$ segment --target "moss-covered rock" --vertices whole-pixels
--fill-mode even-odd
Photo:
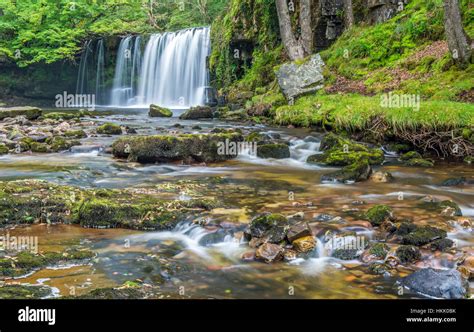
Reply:
[[[378,165],[384,162],[384,155],[381,149],[368,148],[367,146],[363,145],[330,133],[323,138],[320,145],[320,150],[324,152],[321,154],[316,154],[308,157],[307,162],[332,166],[347,166],[366,159],[370,165]]]
[[[332,257],[343,260],[352,260],[357,259],[360,255],[360,251],[356,249],[352,249],[338,248],[332,252]]]
[[[345,183],[358,182],[367,180],[372,172],[372,169],[367,160],[363,159],[344,167],[340,170],[331,173],[325,174],[321,176],[321,182],[336,182]]]
[[[373,226],[380,226],[383,222],[387,220],[392,221],[394,220],[393,212],[391,208],[385,205],[375,205],[367,211],[366,216],[366,217]]]
[[[87,138],[87,135],[85,131],[83,130],[69,130],[64,133],[64,137],[65,136],[69,138],[74,138],[78,139]]]
[[[32,142],[30,145],[30,148],[32,152],[39,153],[45,153],[49,151],[48,145],[43,143],[36,142]]]
[[[405,153],[400,156],[400,160],[405,161],[407,161],[411,159],[421,159],[423,158],[421,154],[415,151],[410,151]]]
[[[121,287],[119,288],[101,288],[93,290],[86,294],[75,297],[73,298],[78,299],[94,299],[96,300],[101,299],[105,299],[109,300],[118,299],[122,300],[125,299],[140,299],[144,298],[145,294],[141,289],[134,287]]]
[[[148,115],[151,117],[171,117],[173,116],[173,112],[170,109],[158,106],[158,105],[151,104],[150,107]]]
[[[0,155],[8,154],[9,152],[9,148],[4,144],[0,144]]]
[[[434,241],[430,244],[431,250],[435,251],[436,250],[443,251],[443,252],[453,247],[454,243],[455,242],[450,239],[446,238],[442,239],[441,239]]]
[[[372,245],[371,245],[369,249],[369,254],[373,255],[378,258],[380,259],[384,259],[386,256],[389,250],[389,247],[384,243],[376,243]]]
[[[12,299],[10,300],[27,299],[38,299],[46,297],[50,295],[52,291],[51,288],[43,286],[19,285],[4,285],[0,287],[0,299],[7,300]]]
[[[458,204],[451,200],[446,200],[439,202],[435,201],[431,202],[423,202],[420,204],[422,208],[425,208],[429,210],[435,211],[439,213],[444,216],[462,216],[462,211]]]
[[[122,129],[119,125],[111,123],[105,123],[97,128],[97,133],[101,134],[110,135],[121,135],[122,133]]]
[[[446,231],[430,226],[421,226],[423,227],[418,227],[413,231],[406,235],[402,236],[402,243],[408,245],[412,245],[419,246],[424,245],[439,239],[444,239],[447,235]]]
[[[114,156],[118,158],[127,158],[128,160],[143,163],[148,163],[178,161],[216,162],[231,159],[235,157],[235,155],[225,153],[224,147],[226,143],[239,142],[243,140],[242,135],[236,131],[230,133],[208,134],[184,134],[177,136],[162,136],[162,135],[134,137],[123,137],[113,143],[112,147]]]
[[[81,111],[76,111],[72,112],[52,112],[44,113],[41,118],[60,121],[76,119],[78,119],[87,115],[87,112]]]
[[[280,214],[270,213],[265,213],[260,215],[253,218],[246,232],[247,239],[256,238],[268,237],[270,242],[274,243],[278,243],[284,240],[288,231],[290,226],[288,221],[286,217]]]
[[[41,116],[42,114],[42,110],[38,108],[26,106],[27,107],[18,107],[4,108],[0,108],[0,121],[8,117],[13,118],[13,117],[22,116],[26,117],[29,120],[35,120]]]
[[[409,166],[418,167],[432,167],[434,166],[434,162],[432,160],[417,158],[412,158],[414,159],[407,160],[405,163],[405,165]]]
[[[214,112],[212,108],[207,106],[197,106],[191,108],[179,116],[180,119],[186,120],[190,120],[208,118],[213,118],[214,114]]]
[[[55,136],[47,139],[46,142],[49,146],[49,149],[53,152],[58,152],[68,150],[73,146],[78,145],[80,145],[80,141],[70,140],[60,136]]]
[[[290,151],[288,145],[284,144],[277,143],[273,144],[267,144],[257,145],[257,156],[260,158],[269,158],[280,159],[289,158],[290,156]]]
[[[408,263],[412,263],[417,261],[421,259],[421,255],[420,251],[417,247],[409,245],[403,245],[399,247],[398,247],[396,251],[396,255],[400,260],[404,264]]]

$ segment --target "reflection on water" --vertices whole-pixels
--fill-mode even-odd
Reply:
[[[392,183],[374,183],[369,181],[350,185],[320,183],[320,177],[333,169],[307,165],[304,160],[319,149],[320,135],[301,129],[270,129],[290,142],[291,158],[280,160],[264,160],[245,154],[225,163],[192,166],[175,164],[143,165],[115,160],[105,150],[115,138],[107,137],[92,137],[82,140],[83,145],[69,152],[43,155],[9,155],[0,157],[0,180],[29,179],[34,178],[83,187],[122,188],[152,186],[162,191],[164,195],[186,198],[207,196],[222,199],[227,207],[211,210],[210,215],[215,223],[236,223],[237,227],[227,229],[181,224],[173,231],[145,233],[123,230],[98,230],[66,225],[20,227],[10,230],[11,235],[31,234],[39,236],[40,251],[61,251],[74,243],[93,250],[99,254],[90,265],[58,269],[44,269],[16,282],[40,283],[54,287],[62,295],[68,295],[70,285],[76,287],[78,296],[96,288],[118,286],[129,280],[139,279],[145,283],[156,285],[170,297],[180,297],[177,290],[183,285],[188,297],[205,298],[389,298],[399,297],[395,288],[396,279],[404,274],[402,270],[397,277],[385,277],[368,273],[365,265],[352,261],[342,261],[328,257],[320,242],[315,251],[303,258],[288,263],[268,264],[257,262],[242,262],[241,257],[249,248],[237,235],[254,214],[263,211],[274,211],[289,215],[303,211],[307,221],[320,212],[343,217],[337,222],[325,224],[314,228],[322,234],[328,230],[352,231],[370,238],[373,234],[357,217],[357,212],[366,210],[365,204],[381,203],[389,205],[397,211],[397,217],[449,228],[449,238],[455,239],[460,247],[473,249],[474,243],[473,231],[446,225],[436,214],[419,207],[418,200],[428,195],[441,199],[452,199],[460,205],[465,216],[474,216],[473,186],[453,187],[446,188],[438,185],[445,179],[455,177],[474,178],[474,166],[439,164],[433,169],[408,168],[389,162],[379,169],[391,172],[396,180]],[[139,134],[163,133],[161,128],[170,129],[179,120],[148,118],[141,109],[130,113],[116,112],[104,118],[90,119],[91,121],[116,122],[136,128]],[[216,121],[179,121],[185,126],[182,132],[205,132],[217,126],[228,128],[232,126]],[[192,190],[182,193],[183,179],[195,185]],[[444,265],[442,258],[432,260],[433,264]],[[353,206],[354,201],[366,202],[361,207]],[[191,129],[198,123],[202,130]]]

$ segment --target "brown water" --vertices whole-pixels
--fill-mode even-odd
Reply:
[[[429,224],[445,229],[458,244],[458,251],[473,255],[474,249],[474,233],[470,230],[455,229],[439,214],[420,207],[419,200],[427,195],[440,199],[451,199],[460,205],[465,216],[474,217],[474,187],[439,187],[444,179],[463,176],[468,179],[474,179],[474,166],[438,163],[435,168],[410,168],[399,165],[395,159],[387,158],[387,163],[379,169],[391,172],[395,178],[393,183],[320,184],[320,176],[334,169],[305,165],[305,158],[318,149],[319,134],[302,129],[263,128],[278,133],[291,142],[292,158],[278,161],[263,160],[244,155],[234,160],[219,164],[187,166],[171,165],[141,165],[115,160],[96,147],[84,152],[37,155],[12,155],[0,157],[0,180],[39,178],[59,183],[87,187],[121,188],[132,187],[152,187],[161,191],[166,198],[215,197],[225,202],[225,207],[212,210],[207,217],[215,223],[238,225],[234,227],[225,227],[216,233],[216,228],[182,224],[175,231],[146,233],[118,229],[108,230],[85,229],[71,225],[39,225],[10,229],[10,235],[38,235],[40,251],[61,251],[72,245],[88,248],[96,252],[98,256],[88,265],[45,268],[30,275],[8,282],[50,285],[61,296],[69,295],[72,286],[78,296],[96,288],[118,286],[127,281],[138,279],[144,283],[159,287],[162,298],[381,298],[420,297],[415,294],[398,295],[397,280],[413,271],[400,266],[395,277],[385,277],[368,273],[367,266],[357,261],[343,261],[328,257],[321,246],[305,258],[288,263],[265,264],[258,262],[243,262],[239,257],[250,248],[238,240],[237,234],[256,213],[270,211],[291,215],[298,212],[304,212],[304,219],[309,221],[316,235],[320,236],[329,230],[350,230],[374,239],[377,235],[367,222],[356,217],[357,212],[365,211],[374,204],[387,204],[393,208],[398,219],[408,218],[419,224]],[[115,114],[99,120],[121,122],[137,128],[140,134],[157,133],[156,127],[171,127],[178,119],[150,120],[138,112],[134,114]],[[418,265],[453,268],[454,258],[447,254],[436,255],[429,251],[423,251],[423,261]],[[196,121],[180,121],[185,127],[183,132],[203,132],[214,127],[229,127],[228,123],[198,122],[203,131],[191,130]],[[315,222],[313,217],[321,213],[341,216],[341,220],[329,223]],[[94,137],[83,140],[83,144],[106,146],[112,142],[111,138]]]

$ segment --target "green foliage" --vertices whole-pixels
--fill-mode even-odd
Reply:
[[[184,0],[179,2],[170,0],[151,1],[145,0],[40,0],[0,0],[0,33],[0,56],[6,56],[16,61],[19,66],[26,66],[33,63],[41,62],[50,63],[65,59],[73,59],[81,47],[82,41],[98,35],[103,36],[121,34],[154,32],[206,25],[224,8],[225,0]]]

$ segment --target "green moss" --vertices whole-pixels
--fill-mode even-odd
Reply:
[[[380,226],[384,221],[389,220],[393,220],[393,212],[391,208],[385,205],[375,205],[367,211],[366,216],[366,217],[370,222],[373,226]]]
[[[389,247],[384,243],[375,243],[370,247],[369,252],[372,255],[376,256],[377,258],[384,259],[386,256],[389,250]]]
[[[258,145],[257,146],[257,156],[260,158],[271,158],[280,159],[289,158],[290,156],[290,151],[288,145],[284,144],[260,144]]]
[[[72,146],[76,145],[80,145],[80,143],[81,142],[68,140],[62,137],[58,136],[54,136],[47,139],[46,142],[49,146],[50,150],[53,152],[58,152],[66,150],[69,150]]]
[[[49,119],[61,121],[67,120],[78,119],[86,115],[84,114],[86,113],[79,111],[75,111],[73,112],[51,112],[43,114],[42,117],[45,119]]]
[[[409,151],[400,156],[400,159],[404,161],[406,161],[412,159],[422,159],[422,155],[415,151]]]
[[[122,134],[122,130],[120,126],[116,124],[110,123],[105,123],[97,128],[97,133],[101,134],[110,135],[120,135]]]
[[[71,131],[66,131],[64,134],[64,136],[71,138],[81,139],[83,138],[87,138],[87,135],[84,130],[69,130]]]
[[[30,148],[32,152],[40,153],[44,153],[48,152],[48,145],[43,143],[33,142],[30,144]]]
[[[434,162],[430,160],[424,159],[413,158],[405,162],[405,163],[407,166],[420,167],[432,167],[434,166]]]
[[[51,289],[47,287],[43,286],[18,285],[5,285],[0,287],[0,299],[8,300],[14,299],[12,300],[25,299],[36,299],[43,298],[51,294]]]
[[[9,151],[8,147],[4,144],[0,144],[0,155],[7,154],[9,153]]]
[[[440,239],[432,242],[430,246],[431,246],[431,250],[435,251],[436,250],[443,251],[443,252],[447,251],[453,247],[454,243],[452,240],[445,238],[444,239]]]
[[[447,236],[446,231],[434,227],[428,226],[424,226],[422,227],[418,227],[412,232],[402,237],[402,243],[408,245],[412,245],[419,246],[427,244],[438,239],[442,239]]]
[[[150,104],[149,116],[152,117],[172,117],[173,113],[171,110],[157,105],[152,104],[151,106]]]
[[[403,246],[398,247],[396,251],[396,255],[400,260],[403,264],[409,263],[413,263],[421,259],[421,254],[418,248],[417,248],[413,246],[405,245],[401,245]]]

